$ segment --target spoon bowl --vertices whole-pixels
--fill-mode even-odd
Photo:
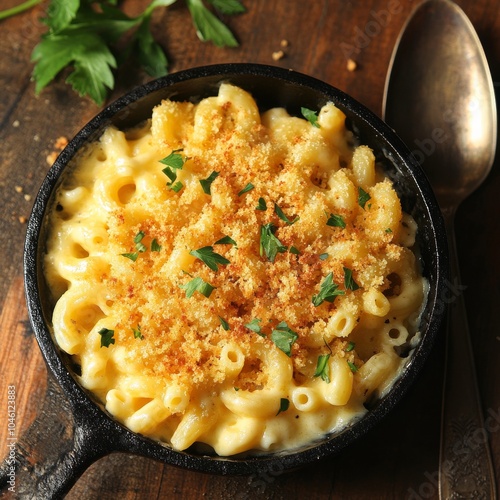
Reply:
[[[459,204],[484,181],[492,166],[496,150],[497,121],[494,91],[488,64],[478,37],[470,21],[460,7],[448,0],[428,0],[417,7],[403,29],[393,53],[385,89],[383,107],[385,120],[408,145],[428,176],[444,216],[449,244],[452,287],[462,291],[454,234],[454,214]],[[461,450],[472,434],[481,430],[486,437],[463,296],[460,292],[450,303],[447,338],[445,382],[443,392],[439,484],[440,498],[470,498],[470,492],[474,491],[474,498],[496,498],[496,487],[493,467],[487,440],[483,439],[465,459]],[[469,461],[474,460],[475,466],[471,469]],[[443,297],[443,302],[450,302],[448,297]],[[457,434],[456,429],[465,430]]]

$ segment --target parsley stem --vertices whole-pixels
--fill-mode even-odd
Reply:
[[[40,3],[43,0],[28,0],[14,7],[0,11],[0,20],[6,19],[6,18],[14,16]]]

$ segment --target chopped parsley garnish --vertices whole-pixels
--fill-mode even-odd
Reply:
[[[155,238],[154,238],[151,243],[151,251],[153,252],[157,252],[161,251],[162,247]]]
[[[278,324],[271,334],[271,339],[278,348],[284,352],[287,356],[291,356],[291,350],[293,345],[298,338],[298,335],[288,327],[287,323],[283,321]]]
[[[359,287],[359,286],[355,281],[352,276],[352,270],[349,269],[345,267],[343,267],[344,273],[344,284],[346,289],[349,289],[354,291],[360,288]]]
[[[262,332],[261,328],[259,324],[262,320],[258,318],[254,318],[248,323],[244,325],[247,328],[263,337],[265,337],[265,336]]]
[[[284,412],[288,410],[290,403],[288,399],[286,398],[280,398],[280,406],[277,414],[275,415],[279,415],[282,412]]]
[[[317,112],[312,110],[305,107],[301,107],[301,113],[305,119],[307,119],[311,124],[312,125],[317,128],[321,128],[318,122],[318,114]]]
[[[160,164],[161,163],[168,166],[167,167],[171,168],[175,170],[182,169],[186,160],[184,156],[179,153],[183,151],[183,149],[178,149],[172,151],[168,156],[160,160]]]
[[[345,350],[347,352],[351,352],[355,347],[355,343],[351,341],[350,341],[346,347]]]
[[[337,227],[344,228],[346,227],[346,224],[342,216],[338,215],[330,214],[330,215],[327,220],[326,225],[333,227]]]
[[[267,206],[266,202],[264,198],[260,197],[258,200],[258,204],[254,210],[265,211],[267,210]]]
[[[136,250],[136,252],[128,253],[122,253],[121,255],[135,262],[137,259],[139,255],[139,253],[144,253],[147,249],[147,247],[142,243],[142,239],[143,239],[145,235],[143,231],[139,231],[134,238],[134,242]]]
[[[274,203],[274,210],[275,212],[281,220],[285,221],[287,224],[291,225],[298,221],[300,217],[295,217],[295,219],[291,220],[285,215],[283,211],[277,204],[278,203]]]
[[[319,255],[319,259],[324,261],[324,260],[328,259],[329,255],[328,253],[324,253]]]
[[[276,257],[277,253],[283,253],[287,251],[287,247],[283,245],[275,235],[276,227],[272,223],[268,223],[261,227],[260,238],[260,255],[263,256],[264,252],[269,261],[274,262]]]
[[[386,228],[385,231],[387,233],[392,233],[392,229],[390,228]]]
[[[228,236],[225,236],[215,242],[214,244],[230,244],[235,246],[236,248],[237,244],[236,241],[232,239],[232,238]]]
[[[139,231],[134,238],[134,241],[137,251],[142,253],[146,251],[147,247],[142,243],[142,239],[143,239],[145,235],[143,231]]]
[[[358,367],[353,363],[349,361],[347,361],[347,363],[352,372],[355,373],[358,371]]]
[[[220,316],[219,315],[219,320],[224,330],[229,331],[230,329],[230,327],[228,323],[225,319]]]
[[[300,251],[294,246],[292,245],[289,250],[289,252],[295,255],[300,255]]]
[[[214,180],[219,176],[219,172],[213,171],[209,176],[208,178],[204,179],[203,179],[199,181],[205,194],[211,195],[211,186]]]
[[[252,183],[248,183],[242,190],[238,192],[238,196],[240,196],[254,189],[254,185]]]
[[[226,265],[230,263],[230,261],[221,255],[213,251],[213,246],[206,246],[196,250],[190,251],[190,254],[197,258],[206,264],[210,269],[214,271],[218,271],[218,264]]]
[[[333,282],[333,274],[331,271],[325,278],[320,287],[320,292],[316,295],[313,296],[312,301],[313,305],[317,307],[325,301],[332,303],[335,299],[336,296],[345,294],[345,292],[338,289],[338,285]]]
[[[209,298],[211,294],[215,287],[210,284],[206,282],[200,277],[195,277],[190,281],[185,284],[178,286],[186,291],[186,297],[191,298],[196,290],[197,291],[206,297]]]
[[[161,163],[167,165],[162,171],[170,180],[167,184],[174,192],[178,192],[182,189],[183,185],[181,181],[177,181],[177,170],[181,170],[188,158],[179,153],[184,149],[178,149],[172,151],[168,156],[159,161]]]
[[[135,252],[131,253],[123,253],[121,254],[122,256],[127,258],[133,261],[134,263],[137,259],[139,254],[138,252]]]
[[[331,354],[319,355],[317,362],[316,370],[314,374],[314,378],[320,376],[326,383],[330,383],[329,372],[330,374],[329,365],[329,361]]]
[[[101,335],[101,339],[100,346],[103,347],[109,347],[109,345],[114,344],[115,344],[114,334],[114,330],[111,330],[106,328],[102,328],[98,333]]]
[[[371,196],[365,191],[360,187],[358,187],[358,204],[364,209],[366,204],[371,198]]]
[[[137,328],[132,328],[133,334],[134,334],[134,338],[143,340],[143,338],[144,338],[142,334],[140,325],[138,325]]]

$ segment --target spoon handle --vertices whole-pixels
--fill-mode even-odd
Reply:
[[[463,295],[465,287],[461,285],[454,231],[454,213],[445,214],[450,253],[451,279],[449,294],[444,300],[449,303],[449,313],[446,343],[446,366],[443,399],[440,456],[440,470],[439,493],[441,499],[449,499],[470,498],[487,500],[496,498],[496,482],[489,447],[488,433],[499,427],[499,416],[491,413],[484,420],[480,399]]]

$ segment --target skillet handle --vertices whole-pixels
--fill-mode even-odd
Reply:
[[[71,488],[84,471],[97,459],[109,453],[109,444],[99,431],[99,418],[94,422],[98,432],[93,432],[87,419],[86,423],[77,421],[74,416],[80,413],[72,406],[53,377],[49,373],[46,396],[40,414],[30,427],[18,440],[8,443],[8,452],[6,458],[0,467],[0,492],[11,493],[13,498],[45,498],[49,499],[62,498]]]

